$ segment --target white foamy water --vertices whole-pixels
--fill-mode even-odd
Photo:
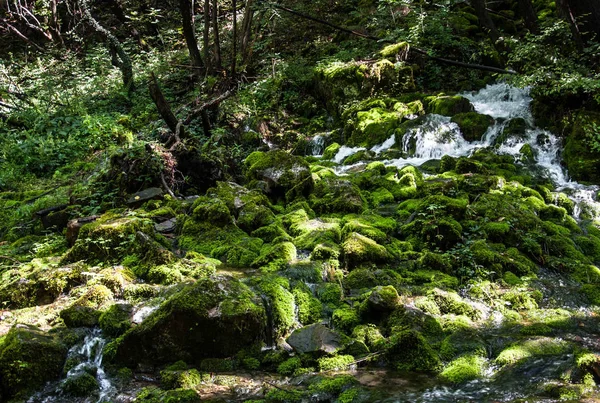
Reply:
[[[347,157],[365,149],[364,147],[352,147],[342,146],[338,151],[338,152],[332,160],[338,164],[342,163]]]
[[[520,151],[525,144],[530,145],[535,157],[535,164],[542,169],[544,175],[555,184],[557,192],[565,192],[575,203],[573,215],[576,219],[600,217],[600,203],[595,199],[600,187],[583,185],[570,179],[568,174],[562,166],[560,157],[561,141],[555,134],[533,126],[534,119],[528,107],[532,101],[528,88],[520,89],[502,83],[488,86],[478,92],[461,94],[471,102],[478,113],[486,114],[494,118],[495,122],[486,132],[480,141],[469,142],[464,139],[459,128],[449,117],[432,114],[427,115],[420,126],[408,130],[400,142],[405,158],[383,161],[386,165],[400,168],[409,165],[418,166],[431,159],[439,159],[446,154],[453,157],[469,156],[477,149],[495,145],[497,153],[510,155],[519,160],[522,156]],[[523,137],[509,137],[501,144],[495,144],[510,119],[523,118],[528,126]],[[342,146],[333,161],[340,163],[349,156],[365,148],[353,148]],[[392,137],[382,144],[374,146],[371,150],[377,154],[392,147],[396,137]],[[351,167],[336,167],[336,173],[344,175]]]

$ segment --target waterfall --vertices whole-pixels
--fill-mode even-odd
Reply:
[[[57,384],[51,385],[43,391],[31,397],[27,403],[54,403],[71,401],[71,396],[65,396],[62,388],[69,380],[82,375],[86,372],[94,374],[98,384],[97,399],[93,400],[86,400],[86,402],[91,401],[98,403],[109,402],[111,398],[117,391],[106,374],[102,365],[103,355],[103,349],[107,341],[102,336],[101,329],[95,328],[88,332],[82,342],[74,346],[69,350],[67,362],[77,360],[79,363],[69,370],[64,380],[61,381]]]
[[[418,166],[431,159],[439,159],[445,155],[456,157],[469,156],[478,148],[495,147],[495,153],[511,155],[517,160],[522,156],[520,151],[527,143],[531,148],[535,157],[535,164],[556,187],[556,192],[564,192],[575,204],[573,215],[575,219],[600,217],[600,205],[596,195],[600,190],[600,186],[586,186],[571,180],[560,162],[561,140],[552,133],[534,126],[534,120],[529,108],[532,99],[529,94],[529,88],[517,88],[503,83],[488,86],[477,92],[460,94],[471,102],[476,112],[491,116],[496,121],[488,129],[480,141],[469,142],[464,139],[459,127],[449,117],[433,114],[427,115],[420,126],[409,129],[399,141],[405,158],[382,161],[388,166],[395,166],[399,168],[409,165]],[[523,136],[510,137],[501,141],[499,137],[511,119],[522,118],[527,126]],[[340,163],[348,156],[365,149],[360,147],[350,147],[342,146],[334,158],[334,162]],[[378,154],[382,151],[390,148],[394,143],[393,136],[382,144],[374,146],[371,150]],[[345,166],[334,169],[338,174],[343,175],[355,166]]]

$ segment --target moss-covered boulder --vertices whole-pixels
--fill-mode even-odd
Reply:
[[[232,279],[214,278],[198,280],[195,284],[186,286],[172,296],[139,325],[129,330],[124,335],[105,347],[105,357],[117,364],[133,367],[139,363],[145,363],[153,365],[181,360],[192,363],[199,362],[202,358],[231,356],[240,350],[263,340],[266,321],[266,315],[263,307],[256,295],[241,283]]]
[[[287,338],[287,342],[299,353],[315,353],[317,352],[331,354],[335,353],[344,347],[344,338],[338,333],[321,324],[313,324],[296,330]]]
[[[132,306],[129,304],[114,304],[101,314],[99,318],[99,325],[105,335],[112,337],[117,337],[126,332],[131,326],[131,322]]]
[[[453,116],[462,113],[473,112],[474,108],[468,99],[459,95],[451,96],[439,95],[441,96],[433,96],[425,99],[425,104],[427,112],[447,116]]]
[[[8,332],[0,346],[0,394],[7,400],[15,396],[26,397],[26,393],[42,386],[48,381],[57,379],[61,374],[68,350],[67,346],[62,343],[57,335],[51,335],[42,331],[35,327],[23,325],[17,325]]]
[[[464,139],[470,142],[474,141],[478,141],[482,139],[482,137],[490,126],[494,123],[494,119],[488,115],[480,114],[476,112],[466,112],[464,113],[459,113],[453,116],[451,120],[459,126]]]
[[[382,263],[391,259],[391,256],[384,246],[380,245],[373,240],[356,232],[351,232],[345,239],[342,245],[343,255],[343,259],[349,267],[354,267],[362,263],[368,262],[371,263]]]
[[[311,206],[318,214],[341,213],[359,213],[363,211],[366,205],[366,201],[358,187],[349,180],[336,178],[327,178],[320,181],[316,185],[315,190],[310,199]]]
[[[67,327],[92,327],[98,325],[101,312],[94,308],[87,306],[73,305],[60,311],[60,317],[64,322]]]
[[[147,249],[152,247],[157,248],[161,247],[151,242],[154,235],[154,224],[152,220],[135,216],[121,216],[108,213],[96,221],[86,224],[81,227],[77,241],[64,257],[64,262],[75,262],[80,260],[95,261],[119,260],[125,256],[137,253],[145,254],[151,252]]]
[[[62,391],[67,395],[73,397],[86,397],[94,394],[99,388],[99,384],[95,377],[90,374],[86,372],[82,372],[78,374],[73,376],[66,379],[61,386]]]
[[[573,128],[567,136],[562,156],[570,175],[573,179],[578,181],[597,184],[600,183],[600,152],[597,141],[598,135],[592,133],[597,133],[600,122],[600,113],[594,112],[587,112],[581,111],[574,120]],[[596,148],[591,147],[595,140]]]
[[[390,338],[386,356],[391,366],[398,370],[407,371],[415,370],[418,371],[436,371],[440,369],[441,363],[437,354],[421,333],[414,330],[406,330],[393,334]]]
[[[2,270],[0,274],[0,299],[8,308],[23,308],[32,306],[49,304],[53,302],[63,293],[67,293],[75,286],[83,281],[82,273],[87,270],[87,265],[80,263],[64,266],[57,266],[40,259],[34,259],[29,264],[20,265],[18,269]]]
[[[313,180],[308,163],[303,158],[289,154],[284,151],[277,150],[275,151],[261,152],[257,151],[249,155],[244,162],[244,169],[246,176],[250,183],[263,191],[273,201],[283,200],[290,202],[299,197],[307,197],[312,190],[314,185]]]

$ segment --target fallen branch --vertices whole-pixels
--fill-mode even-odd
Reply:
[[[222,94],[215,98],[204,103],[191,111],[189,116],[182,122],[186,125],[190,124],[192,120],[202,114],[205,110],[209,108],[217,105],[232,95],[233,95],[234,91],[230,89],[226,91]]]
[[[421,49],[411,46],[410,49],[433,60],[443,63],[460,67],[480,70],[503,74],[517,74],[515,71],[502,69],[497,67],[474,64],[467,63],[443,58],[430,55],[426,50]],[[345,32],[365,39],[391,43],[391,41],[382,40],[379,38],[343,27],[334,24],[297,11],[274,3],[268,3],[273,7],[300,17],[306,19],[331,27],[339,31]]]

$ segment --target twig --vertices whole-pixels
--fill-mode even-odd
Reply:
[[[226,91],[222,94],[215,98],[206,102],[197,108],[191,111],[190,115],[187,117],[183,123],[186,125],[190,124],[193,119],[202,114],[203,111],[222,102],[223,101],[234,93],[232,89]]]

